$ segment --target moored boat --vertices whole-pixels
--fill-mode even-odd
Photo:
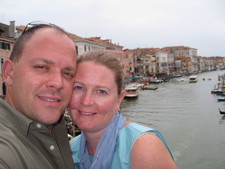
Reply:
[[[162,79],[152,78],[150,78],[149,82],[152,83],[162,83],[164,81]]]
[[[223,95],[223,91],[219,89],[212,89],[211,92],[213,94]]]
[[[225,93],[225,75],[221,75],[223,76],[218,76],[218,80],[216,85],[214,85],[214,89],[211,90],[211,92],[212,94],[223,95],[224,97]]]
[[[221,111],[219,107],[219,110],[220,114],[224,114],[225,116],[225,111]]]
[[[125,98],[137,98],[139,96],[138,87],[133,85],[129,85],[125,87],[126,95],[125,93]]]
[[[145,85],[141,88],[144,90],[155,90],[159,88],[157,86],[149,85]]]
[[[220,101],[225,101],[225,98],[223,97],[221,97],[216,100]]]

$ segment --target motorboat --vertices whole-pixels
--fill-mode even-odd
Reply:
[[[137,98],[139,95],[138,86],[134,85],[129,85],[125,87],[126,95],[125,93],[125,98]]]
[[[159,88],[157,86],[149,85],[144,85],[142,88],[142,90],[155,90]]]
[[[221,97],[216,100],[220,101],[218,102],[225,101],[225,98],[223,97]]]
[[[196,75],[191,75],[193,76],[189,76],[189,83],[196,83],[198,80]]]
[[[219,107],[219,110],[220,114],[224,114],[225,116],[225,111],[221,111]]]

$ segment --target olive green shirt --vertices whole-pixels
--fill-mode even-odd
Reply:
[[[69,143],[66,130],[64,119],[62,118],[59,123],[54,126],[51,133],[44,125],[31,120],[8,104],[4,100],[0,99],[0,169],[74,169],[73,164]]]

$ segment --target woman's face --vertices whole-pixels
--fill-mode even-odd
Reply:
[[[115,81],[115,77],[112,71],[105,66],[94,63],[94,62],[87,61],[78,64],[75,79],[73,94],[69,107],[71,116],[77,126],[82,130],[88,132],[100,132],[104,130],[104,129],[114,116],[115,111],[119,110],[122,101],[124,96],[124,90],[120,96],[118,96],[117,85]]]

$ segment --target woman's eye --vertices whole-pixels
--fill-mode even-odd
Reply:
[[[83,90],[83,87],[81,86],[74,86],[74,90]]]

